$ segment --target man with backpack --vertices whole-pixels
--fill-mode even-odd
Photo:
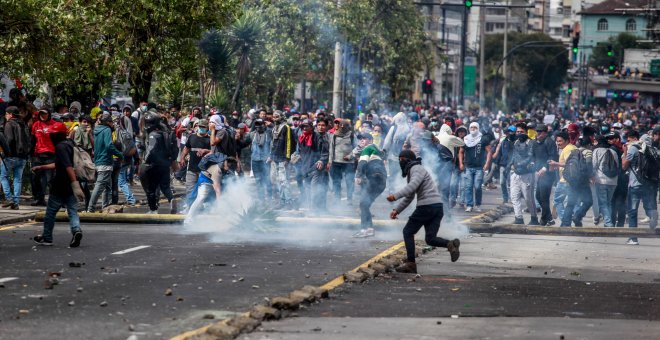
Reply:
[[[614,227],[612,216],[612,198],[617,185],[617,180],[620,169],[620,163],[616,153],[609,145],[605,136],[598,136],[596,137],[597,144],[592,157],[593,175],[597,200],[599,205],[599,209],[603,216],[604,220],[604,227]]]
[[[516,142],[514,143],[510,166],[511,171],[510,180],[510,189],[511,201],[513,205],[515,218],[514,224],[524,224],[523,215],[523,203],[526,203],[527,208],[531,215],[529,225],[539,225],[536,209],[534,194],[534,174],[535,168],[532,143],[527,134],[527,127],[525,123],[519,123],[516,127]]]
[[[350,121],[338,119],[340,121],[339,128],[335,130],[334,134],[330,136],[330,145],[328,169],[332,178],[333,190],[336,203],[340,203],[341,193],[341,184],[343,178],[346,182],[347,198],[347,204],[352,206],[352,198],[354,187],[355,170],[351,156],[352,151],[356,145],[355,138],[351,126]]]
[[[170,213],[176,213],[176,205],[170,185],[170,168],[173,160],[175,160],[178,153],[175,136],[162,124],[162,120],[158,113],[149,111],[144,115],[145,133],[147,134],[144,160],[140,167],[139,174],[141,184],[145,192],[150,210],[148,214],[157,214],[159,206],[158,190],[160,190],[170,203]]]
[[[564,165],[563,176],[568,184],[567,202],[562,216],[561,227],[570,227],[572,222],[577,227],[582,227],[582,219],[593,204],[593,200],[589,183],[592,172],[592,162],[593,152],[586,147],[590,144],[590,140],[581,135],[577,142],[577,150],[573,150],[568,156]]]
[[[119,167],[116,180],[117,180],[117,186],[122,192],[126,198],[127,205],[135,205],[136,201],[134,197],[131,189],[128,183],[128,173],[133,164],[133,158],[137,152],[137,148],[135,142],[135,138],[132,132],[130,120],[125,117],[120,117],[115,124],[115,144],[123,154],[123,159],[118,158],[114,161],[119,163]],[[115,179],[113,174],[113,196],[116,195],[114,185]],[[113,197],[113,203],[116,203],[117,198]]]
[[[566,196],[568,191],[568,184],[563,175],[563,168],[566,160],[572,151],[577,149],[574,145],[570,143],[570,138],[568,132],[562,131],[557,133],[555,137],[556,144],[559,151],[559,157],[558,161],[550,161],[549,163],[552,168],[558,169],[559,173],[559,181],[556,185],[553,200],[553,204],[560,221],[564,213]]]
[[[645,142],[640,141],[640,136],[637,131],[631,130],[626,136],[628,141],[625,156],[622,160],[622,169],[629,170],[628,197],[627,203],[628,211],[628,222],[630,228],[637,228],[639,203],[642,202],[645,211],[649,219],[650,228],[654,230],[657,225],[658,217],[656,193],[660,168],[660,162],[658,162],[658,151],[652,147],[651,141]],[[637,237],[629,237],[627,245],[639,245]]]
[[[103,195],[102,202],[102,207],[104,208],[109,205],[112,188],[113,156],[123,159],[123,153],[117,149],[112,140],[112,132],[114,125],[110,112],[103,112],[99,118],[99,122],[94,130],[94,161],[97,172],[96,182],[87,208],[87,212],[94,212],[96,204],[100,195]]]

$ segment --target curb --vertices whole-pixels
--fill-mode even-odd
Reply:
[[[36,212],[35,214],[31,214],[22,216],[18,216],[14,217],[4,218],[0,220],[0,226],[9,224],[13,224],[18,223],[34,220],[36,216]]]
[[[647,237],[656,238],[660,237],[660,229],[655,230],[638,228],[615,228],[593,227],[541,227],[518,225],[478,225],[472,224],[469,228],[471,233],[515,234],[540,235],[578,236],[616,237]]]
[[[183,215],[169,214],[162,214],[158,215],[122,213],[111,214],[107,213],[93,213],[79,212],[80,222],[95,223],[113,223],[136,224],[173,224],[182,223],[185,218]],[[68,214],[65,212],[58,212],[55,218],[56,222],[69,222]],[[35,221],[39,222],[43,222],[45,216],[45,212],[38,212],[35,216]]]

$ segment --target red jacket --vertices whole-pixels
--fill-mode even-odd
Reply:
[[[32,129],[32,134],[36,141],[35,149],[34,151],[35,155],[46,153],[55,153],[55,148],[50,137],[50,129],[56,122],[50,118],[47,122],[45,122],[38,120],[33,124]]]

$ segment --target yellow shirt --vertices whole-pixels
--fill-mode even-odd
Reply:
[[[560,153],[558,162],[561,163],[565,163],[566,160],[571,152],[572,151],[577,149],[576,145],[569,144],[563,149],[562,149]],[[560,182],[561,182],[565,183],[566,181],[563,177],[563,168],[559,169],[560,178]]]

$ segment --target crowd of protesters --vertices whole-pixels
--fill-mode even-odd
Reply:
[[[2,208],[19,209],[24,177],[29,180],[34,206],[47,206],[44,233],[34,239],[40,244],[52,244],[52,230],[55,213],[64,206],[71,217],[72,246],[78,246],[82,237],[77,210],[93,212],[113,204],[136,205],[133,189],[138,181],[145,192],[150,215],[158,213],[161,194],[170,202],[170,213],[198,214],[211,202],[222,199],[224,189],[234,181],[249,182],[254,197],[273,209],[305,209],[318,214],[337,204],[353,205],[357,192],[362,228],[354,237],[375,236],[370,206],[384,191],[389,197],[405,187],[402,174],[411,180],[400,158],[404,150],[408,161],[420,163],[429,173],[434,182],[446,215],[453,209],[481,211],[483,190],[501,189],[501,204],[513,204],[516,225],[580,227],[589,209],[593,209],[594,225],[637,228],[639,202],[643,205],[650,228],[655,229],[658,217],[657,206],[660,128],[656,126],[660,113],[649,109],[593,109],[560,113],[553,109],[536,109],[510,113],[466,110],[437,106],[429,108],[402,106],[398,113],[372,111],[352,116],[335,116],[322,110],[303,113],[262,108],[224,114],[216,108],[181,109],[142,102],[138,106],[98,105],[84,110],[79,102],[37,109],[20,90],[12,90],[0,124]],[[185,200],[179,207],[171,186],[173,180],[185,183]],[[91,163],[92,176],[82,176],[86,155]],[[639,244],[632,236],[627,243]]]

